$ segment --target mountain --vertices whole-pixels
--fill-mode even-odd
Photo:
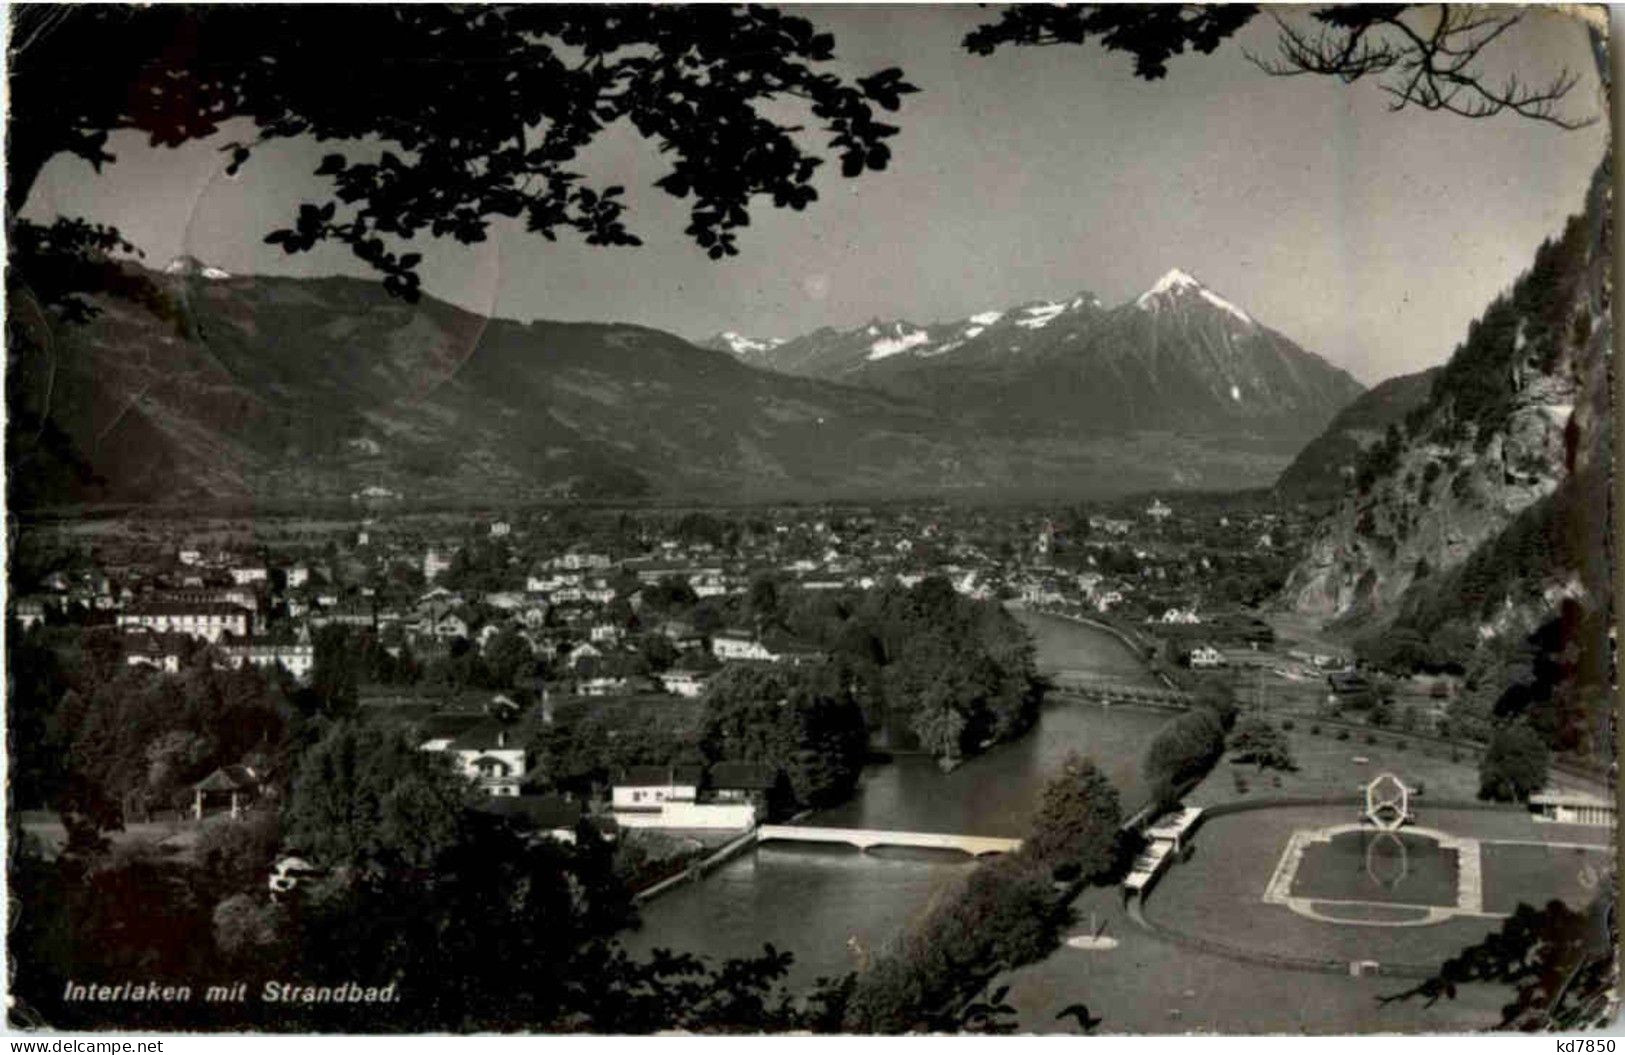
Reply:
[[[706,342],[706,346],[731,352],[748,361],[786,374],[835,380],[849,380],[884,361],[928,360],[964,349],[955,359],[972,359],[989,349],[1025,343],[1024,339],[1064,315],[1073,314],[1074,320],[1091,318],[1100,301],[1093,294],[1083,293],[1061,302],[1035,301],[1010,309],[985,311],[954,322],[921,325],[905,320],[875,320],[847,331],[825,327],[795,338],[746,338],[728,332]]]
[[[1387,665],[1452,664],[1466,671],[1464,695],[1451,709],[1451,722],[1478,734],[1511,721],[1526,721],[1556,750],[1595,759],[1610,757],[1608,725],[1613,584],[1610,536],[1612,458],[1611,197],[1606,163],[1588,191],[1585,210],[1538,248],[1530,268],[1476,320],[1417,406],[1361,456],[1350,492],[1317,528],[1304,559],[1290,574],[1281,599],[1300,612],[1364,633],[1356,646],[1369,660]]]
[[[164,269],[166,275],[195,276],[210,280],[217,280],[231,278],[231,274],[224,270],[207,264],[192,255],[182,255],[174,258]]]
[[[1603,436],[1608,428],[1607,345],[1601,339],[1612,327],[1590,279],[1608,255],[1594,235],[1607,205],[1592,201],[1585,214],[1572,217],[1559,238],[1545,242],[1511,291],[1492,302],[1435,378],[1424,401],[1361,457],[1351,492],[1321,527],[1308,556],[1288,580],[1287,599],[1299,611],[1333,619],[1389,615],[1416,580],[1455,568],[1527,510],[1548,499],[1583,466],[1607,462]]]
[[[1361,455],[1386,437],[1390,428],[1398,428],[1412,411],[1426,403],[1440,368],[1434,368],[1417,373],[1391,378],[1371,388],[1337,414],[1321,435],[1307,444],[1276,482],[1276,492],[1291,501],[1327,501],[1341,498],[1353,485]]]
[[[362,493],[398,495],[411,502],[580,498],[715,501],[963,495],[993,498],[1106,494],[1146,488],[1251,486],[1280,467],[1247,451],[1211,450],[1197,439],[1168,435],[1078,438],[974,429],[918,401],[875,390],[756,369],[731,354],[701,349],[669,333],[634,325],[486,319],[427,296],[413,306],[391,298],[374,282],[354,279],[233,276],[191,260],[157,272],[127,266],[124,287],[150,289],[150,295],[89,297],[98,314],[81,324],[20,325],[8,375],[8,464],[13,508],[89,503],[255,504],[345,500]]]
[[[753,338],[730,331],[720,333],[697,343],[699,347],[711,350],[726,352],[749,363],[755,360],[754,365],[763,365],[775,349],[787,342],[781,338]]]
[[[839,380],[920,401],[946,415],[985,428],[1016,428],[1027,434],[1100,435],[1150,430],[1220,439],[1286,459],[1363,390],[1352,377],[1269,328],[1186,273],[1174,268],[1137,298],[1109,310],[1090,292],[981,312],[948,324],[876,323],[846,331],[825,328],[778,345],[752,361],[785,373]]]

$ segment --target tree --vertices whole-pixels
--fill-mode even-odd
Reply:
[[[451,769],[439,755],[421,751],[402,734],[365,729],[351,720],[336,722],[301,758],[284,818],[291,843],[324,867],[349,867],[363,873],[406,868],[425,873],[458,843],[473,791],[469,783]]]
[[[860,773],[867,743],[867,731],[862,712],[827,669],[729,666],[712,678],[705,691],[700,747],[707,760],[759,762],[784,773],[797,802],[815,807],[839,801],[850,793]]]
[[[1571,1032],[1603,1026],[1613,1018],[1617,978],[1613,920],[1614,897],[1611,892],[1598,897],[1583,910],[1575,910],[1554,899],[1541,909],[1522,903],[1497,931],[1443,963],[1438,972],[1410,989],[1378,998],[1384,1003],[1423,997],[1429,1007],[1442,997],[1453,1000],[1462,984],[1487,983],[1514,987],[1515,998],[1502,1007],[1501,1028]]]
[[[1284,733],[1265,719],[1255,716],[1249,716],[1240,720],[1231,734],[1230,748],[1236,760],[1254,762],[1260,770],[1267,768],[1290,770],[1296,768],[1291,754],[1290,745]]]
[[[491,687],[497,689],[510,688],[519,683],[520,678],[534,672],[536,659],[529,643],[513,625],[509,624],[500,629],[492,638],[484,650],[482,657]]]
[[[260,896],[238,893],[220,902],[215,908],[212,919],[215,941],[222,953],[232,960],[263,960],[271,950],[287,939],[287,909]]]
[[[313,666],[308,686],[302,694],[308,702],[309,709],[330,715],[344,714],[354,709],[358,698],[358,685],[362,676],[360,656],[353,646],[348,628],[334,624],[317,629],[313,641]]]
[[[235,894],[263,894],[266,889],[266,877],[274,864],[283,838],[279,814],[273,810],[252,810],[234,823],[220,823],[204,826],[199,832],[192,855],[205,886],[213,896],[222,898]]]
[[[747,596],[747,610],[754,626],[758,631],[777,622],[780,617],[780,599],[777,583],[771,575],[759,574],[751,579]]]
[[[198,769],[211,753],[210,743],[196,733],[176,730],[164,734],[147,745],[145,753],[148,764],[147,787],[158,801],[168,800],[180,786],[199,776]]]
[[[919,740],[920,746],[944,763],[957,762],[963,753],[964,734],[968,723],[964,715],[950,700],[923,701],[911,714],[910,727]]]
[[[1206,773],[1222,754],[1224,743],[1223,727],[1214,712],[1206,708],[1198,708],[1176,716],[1160,729],[1149,744],[1142,768],[1148,782],[1160,800],[1169,801],[1181,786]]]
[[[593,245],[637,245],[624,220],[624,187],[594,185],[572,168],[581,152],[611,126],[623,122],[671,160],[656,187],[691,204],[687,232],[713,259],[733,254],[753,200],[764,195],[778,208],[803,209],[819,196],[811,181],[825,158],[780,111],[797,106],[813,119],[848,178],[887,167],[894,127],[876,119],[876,109],[895,111],[914,88],[893,68],[849,81],[820,67],[834,59],[835,40],[804,19],[763,7],[426,6],[333,8],[315,25],[308,11],[272,7],[32,7],[14,13],[9,53],[8,213],[14,221],[46,161],[66,153],[100,168],[116,159],[106,148],[111,133],[133,129],[163,148],[251,128],[251,134],[222,145],[235,174],[264,143],[297,137],[344,145],[325,156],[314,173],[332,182],[328,199],[301,204],[291,224],[266,236],[291,254],[335,240],[382,274],[391,293],[416,299],[420,253],[395,253],[386,242],[426,235],[469,243],[484,241],[494,218],[512,218],[550,241],[571,230]]]
[[[1197,685],[1194,696],[1195,705],[1211,712],[1219,722],[1222,728],[1227,730],[1234,724],[1240,709],[1235,696],[1235,689],[1232,683],[1204,678]]]
[[[1542,83],[1528,84],[1512,73],[1497,81],[1484,67],[1483,58],[1524,17],[1517,9],[1445,4],[1338,4],[1315,8],[1309,13],[1317,28],[1306,30],[1273,12],[1277,49],[1274,58],[1246,57],[1272,76],[1328,75],[1346,84],[1369,78],[1391,97],[1391,111],[1413,107],[1481,119],[1505,112],[1570,130],[1588,125],[1597,118],[1572,116],[1561,109],[1579,78],[1565,67]],[[973,54],[989,55],[1002,46],[1079,45],[1093,39],[1106,49],[1132,55],[1135,75],[1153,81],[1167,76],[1169,59],[1190,50],[1209,55],[1262,13],[1257,5],[1011,5],[996,20],[968,33],[962,44]]]
[[[1118,791],[1093,762],[1073,752],[1066,757],[1059,772],[1046,783],[1023,850],[1061,874],[1090,880],[1108,871],[1115,862],[1122,813]]]
[[[1526,801],[1530,794],[1543,788],[1547,782],[1549,766],[1549,751],[1546,744],[1533,729],[1521,723],[1502,727],[1495,732],[1480,762],[1480,798],[1499,801]]]
[[[1068,918],[1066,906],[1057,905],[1048,874],[1028,854],[1003,856],[976,867],[922,917],[911,923],[895,946],[855,978],[842,1027],[848,1032],[889,1033],[959,1029],[961,1006],[981,989],[988,976],[1037,959],[1052,951]]]

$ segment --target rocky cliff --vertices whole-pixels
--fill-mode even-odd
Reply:
[[[1596,549],[1605,538],[1610,454],[1611,367],[1609,183],[1601,170],[1588,193],[1585,211],[1571,218],[1560,236],[1541,245],[1529,270],[1476,321],[1432,384],[1428,397],[1361,454],[1350,491],[1324,523],[1284,589],[1285,604],[1326,621],[1387,626],[1404,617],[1418,634],[1470,631],[1481,640],[1531,630],[1563,598],[1608,591],[1606,567],[1596,567]]]
[[[1325,431],[1301,450],[1276,483],[1275,492],[1289,501],[1325,502],[1340,499],[1354,483],[1364,453],[1387,438],[1390,427],[1398,429],[1409,414],[1427,402],[1440,367],[1391,378],[1369,389],[1337,414]]]

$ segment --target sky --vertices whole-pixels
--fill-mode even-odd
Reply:
[[[725,330],[787,338],[823,326],[854,327],[876,318],[927,323],[1087,289],[1110,305],[1129,300],[1175,266],[1367,384],[1443,362],[1485,305],[1529,265],[1535,247],[1581,207],[1585,186],[1607,147],[1607,120],[1575,132],[1505,115],[1483,121],[1417,111],[1392,112],[1376,85],[1265,76],[1242,53],[1273,48],[1274,25],[1260,18],[1212,56],[1177,56],[1161,82],[1134,79],[1128,57],[1092,46],[1007,49],[979,58],[958,47],[965,32],[993,14],[978,7],[828,7],[796,9],[837,37],[835,71],[853,77],[896,64],[919,89],[890,120],[901,126],[889,170],[846,181],[832,161],[819,174],[820,199],[803,214],[757,206],[737,257],[714,263],[682,233],[687,211],[651,184],[666,170],[654,149],[626,128],[611,129],[582,161],[584,170],[628,184],[631,227],[645,246],[609,249],[543,240],[509,224],[477,247],[419,241],[426,291],[479,312],[513,318],[639,322],[697,339]],[[217,142],[154,150],[140,136],[118,134],[109,146],[119,159],[99,176],[81,160],[57,157],[41,176],[24,214],[44,219],[59,213],[116,223],[156,266],[184,252],[236,274],[372,274],[337,246],[290,258],[262,240],[325,186],[310,174],[326,147],[296,142],[265,147],[237,177],[227,177]],[[1573,113],[1603,113],[1584,30],[1554,13],[1531,12],[1500,53],[1528,76],[1567,67],[1583,76],[1568,106]]]

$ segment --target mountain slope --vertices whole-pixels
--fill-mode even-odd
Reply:
[[[1606,532],[1611,420],[1608,220],[1611,207],[1606,182],[1599,174],[1582,215],[1572,216],[1560,237],[1542,244],[1530,269],[1473,324],[1420,403],[1386,439],[1364,451],[1353,490],[1320,527],[1305,559],[1290,575],[1283,599],[1297,610],[1331,620],[1361,620],[1380,627],[1407,616],[1414,630],[1430,635],[1447,628],[1451,653],[1474,641],[1525,634],[1563,596],[1605,596],[1611,591],[1595,560]],[[1540,548],[1530,541],[1540,537],[1566,542]]]
[[[1107,311],[1092,293],[983,312],[946,324],[876,323],[846,332],[826,329],[779,344],[753,361],[783,372],[837,379],[923,402],[942,413],[984,428],[1015,428],[1028,434],[1107,435],[1148,429],[1236,441],[1289,456],[1363,389],[1353,378],[1274,331],[1176,268],[1135,300]]]
[[[1306,445],[1276,483],[1276,492],[1292,501],[1322,501],[1340,498],[1353,486],[1362,453],[1385,438],[1390,427],[1398,428],[1412,411],[1426,402],[1441,367],[1391,378],[1373,387],[1337,414],[1322,434]]]
[[[702,346],[727,351],[752,364],[792,375],[844,381],[861,380],[861,376],[883,362],[893,366],[950,355],[959,364],[989,357],[1003,358],[1007,351],[1017,351],[1036,332],[1057,323],[1056,331],[1089,325],[1101,305],[1093,294],[1081,293],[1062,301],[1034,301],[1008,309],[980,312],[958,321],[921,325],[905,320],[884,321],[876,318],[863,326],[847,330],[825,327],[791,339],[744,337],[735,333],[723,333],[704,342]]]
[[[720,500],[968,494],[989,497],[1097,494],[1174,486],[1241,487],[1275,468],[1247,451],[1211,451],[1188,439],[1165,435],[1093,440],[976,430],[916,402],[878,391],[764,371],[657,330],[622,324],[572,324],[486,319],[427,297],[414,306],[390,299],[374,282],[341,278],[299,279],[231,276],[189,260],[170,272],[142,272],[164,291],[165,311],[109,297],[95,298],[101,313],[85,325],[59,325],[35,342],[15,343],[7,397],[17,412],[8,431],[11,497],[18,508],[81,502],[297,502],[345,498],[369,488],[418,501],[639,497]]]

